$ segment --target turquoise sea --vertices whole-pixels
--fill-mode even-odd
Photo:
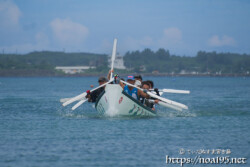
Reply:
[[[0,78],[0,167],[47,167],[72,167],[76,166],[83,167],[98,166],[113,167],[122,166],[126,167],[133,166],[151,167],[182,166],[178,164],[172,164],[166,163],[166,156],[174,158],[193,158],[197,156],[211,158],[219,157],[240,158],[246,158],[247,164],[183,164],[183,166],[250,166],[250,77],[236,77],[145,77],[145,80],[150,79],[154,81],[156,87],[161,88],[186,89],[191,91],[191,95],[163,94],[164,97],[180,102],[189,106],[189,110],[181,112],[166,109],[161,107],[157,107],[158,116],[149,118],[132,118],[100,116],[95,110],[93,104],[85,103],[75,111],[71,111],[71,106],[63,108],[59,102],[60,98],[75,96],[90,88],[91,83],[97,86],[97,77],[70,77],[66,78],[46,77],[40,78]]]

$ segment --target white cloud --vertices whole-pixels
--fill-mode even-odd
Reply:
[[[54,19],[50,24],[51,27],[55,38],[57,42],[58,42],[63,46],[80,46],[85,40],[88,34],[88,28],[83,25],[79,23],[73,22],[69,19],[62,19],[56,18],[58,19]]]
[[[21,13],[17,5],[12,2],[13,1],[8,0],[6,1],[0,1],[0,27],[5,28],[12,28],[18,25],[19,23],[19,19],[21,15]]]
[[[177,29],[179,28],[173,27],[171,28],[164,29],[163,33],[163,37],[159,40],[159,45],[162,47],[169,47],[174,45],[179,44],[182,42],[182,34],[181,30]]]
[[[235,46],[236,43],[234,39],[231,37],[224,35],[224,36],[220,38],[218,35],[216,35],[212,36],[208,41],[208,44],[211,46],[219,47],[224,46]]]

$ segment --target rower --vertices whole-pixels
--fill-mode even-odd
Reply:
[[[150,83],[146,81],[143,81],[142,84],[142,88],[148,90],[150,89]],[[144,104],[145,100],[145,98],[141,96],[139,98],[141,103]]]
[[[119,79],[120,79],[116,73],[115,75],[113,75],[115,80],[114,81],[114,82],[109,83],[111,84],[115,83],[115,84],[119,83]],[[111,78],[111,73],[114,73],[114,70],[109,70],[109,72],[107,76],[107,79],[110,80]],[[123,79],[123,81],[124,81],[124,80]]]
[[[107,76],[107,79],[110,80],[111,74],[112,72],[113,74],[114,70],[109,70],[109,72]]]
[[[154,89],[154,90],[156,93],[156,95],[160,96],[160,94],[158,88],[154,88],[154,84],[153,81],[149,80],[146,81],[150,84],[150,89]]]
[[[141,87],[142,85],[142,76],[140,75],[136,75],[134,76],[135,80],[135,86]]]
[[[160,100],[154,99],[154,102],[152,103],[153,102],[149,102],[149,100],[142,97],[141,99],[141,103],[150,108],[153,110],[155,110],[155,104],[154,103],[158,103],[159,101]],[[151,82],[145,81],[143,82],[142,83],[142,88],[148,90],[149,90],[151,86],[150,83]]]
[[[96,102],[96,100],[100,94],[104,91],[105,87],[106,86],[102,87],[92,92],[87,94],[86,97],[87,99],[88,97],[88,102],[94,102],[92,103]],[[100,77],[98,80],[99,85],[102,85],[106,83],[107,82],[109,81],[104,77]]]
[[[120,86],[123,88],[124,92],[125,92],[137,100],[139,100],[139,97],[142,96],[142,97],[149,98],[149,95],[148,95],[141,90],[135,88],[127,85],[125,85],[121,82],[120,81]],[[127,82],[133,85],[134,85],[135,81],[134,76],[128,76],[127,78]]]

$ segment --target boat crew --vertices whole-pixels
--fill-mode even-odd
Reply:
[[[87,99],[88,97],[88,102],[94,102],[92,103],[96,102],[96,100],[100,94],[104,91],[105,87],[106,86],[102,87],[92,92],[87,94],[86,97]],[[107,82],[109,81],[104,77],[100,77],[98,80],[99,85],[102,85],[106,83]]]
[[[120,86],[123,88],[124,92],[125,92],[135,99],[138,100],[139,100],[140,95],[141,96],[147,98],[149,98],[149,95],[148,95],[142,91],[136,88],[126,85],[125,85],[121,82],[120,81]],[[127,82],[133,85],[135,84],[135,80],[134,76],[128,76],[127,78]]]

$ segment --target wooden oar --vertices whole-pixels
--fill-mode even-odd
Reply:
[[[161,95],[165,92],[161,92],[159,91],[160,96],[163,96]],[[152,93],[157,94],[155,91],[152,91]]]
[[[71,99],[72,98],[63,98],[59,100],[61,101],[59,102],[63,103]]]
[[[76,104],[72,107],[72,110],[75,110],[77,108],[86,101],[87,101],[86,97],[85,99],[81,100]]]
[[[150,96],[160,100],[164,102],[169,104],[174,105],[183,109],[187,109],[189,108],[185,105],[171,100],[158,96],[153,93],[146,90],[140,89],[142,88],[136,87],[136,86],[121,80],[119,81],[125,84],[138,89],[142,91],[146,91],[146,93]]]
[[[165,103],[161,101],[160,101],[157,103],[155,103],[161,105],[161,106],[173,109],[178,111],[182,111],[182,108],[180,108],[176,106],[166,103]],[[154,100],[148,100],[152,103],[154,103]]]
[[[70,99],[62,104],[64,106],[66,106],[74,102],[83,98],[85,98],[85,97],[87,94],[87,92],[85,92],[81,94]],[[108,84],[112,82],[113,82],[114,78],[111,79],[111,80],[106,83],[95,88],[89,91],[90,93]]]
[[[60,99],[60,102],[63,103],[71,99],[72,98],[64,98]],[[83,99],[79,99],[79,101],[81,100]]]
[[[115,37],[114,41],[112,54],[111,61],[111,72],[110,79],[112,79],[113,75],[114,62],[115,60],[116,52],[117,40]]]
[[[183,90],[169,89],[158,89],[158,91],[166,93],[172,93],[185,94],[190,94],[190,91],[188,90]],[[150,91],[153,91],[155,89],[150,89]]]

